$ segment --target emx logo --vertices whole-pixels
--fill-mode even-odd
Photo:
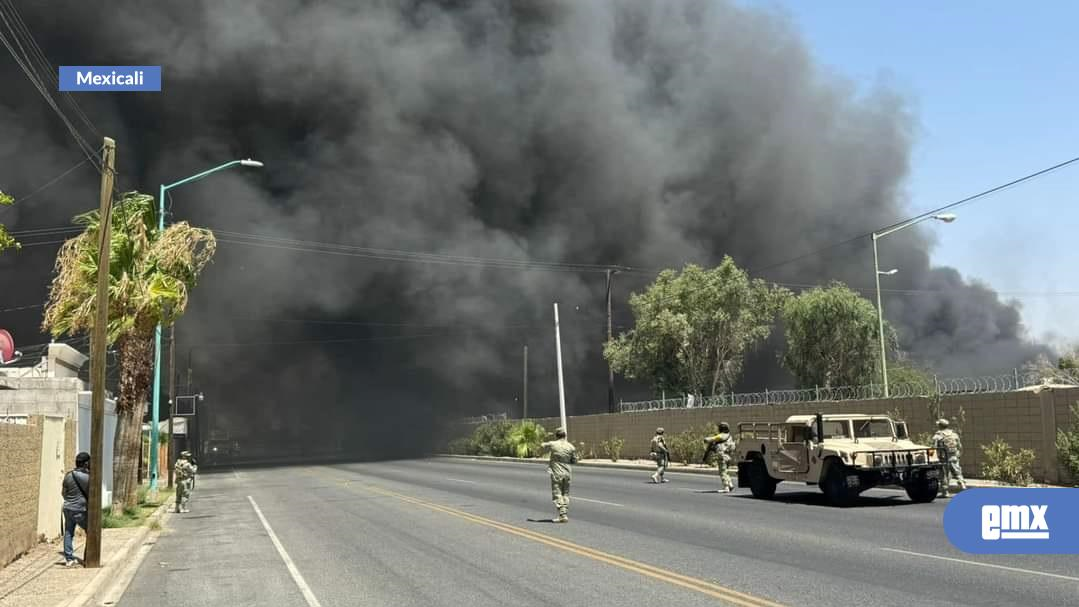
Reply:
[[[1079,511],[1079,489],[984,488],[964,491],[953,498],[945,509],[943,523],[948,538],[955,547],[965,552],[980,554],[1079,554],[1079,518],[1067,514]]]
[[[986,540],[1049,539],[1049,531],[1045,518],[1048,505],[1008,505],[1004,506],[994,505],[986,505],[981,508],[982,534],[982,539]]]

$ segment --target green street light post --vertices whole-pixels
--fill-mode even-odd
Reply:
[[[150,491],[156,491],[158,487],[158,463],[159,417],[161,378],[162,327],[159,322],[155,330],[154,377],[152,399],[152,416],[150,446]],[[159,192],[158,228],[160,234],[164,229],[165,201],[166,192],[171,189],[203,178],[222,170],[235,166],[262,167],[264,163],[249,159],[234,160],[167,185],[161,185]]]
[[[883,237],[929,219],[934,219],[948,224],[956,220],[957,216],[949,213],[929,215],[914,219],[880,232],[874,232],[872,236],[878,318],[878,324],[883,392],[884,397],[889,397],[890,393],[888,380],[884,332],[883,325],[883,314],[880,284],[880,275],[895,275],[899,270],[894,268],[887,271],[881,271],[879,267],[877,241]]]

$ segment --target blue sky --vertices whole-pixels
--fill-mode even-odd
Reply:
[[[747,4],[769,7],[787,14],[805,37],[820,66],[866,88],[883,81],[909,98],[919,123],[907,191],[912,213],[933,208],[1079,155],[1079,3],[1056,1],[1036,3],[1002,2],[895,2],[875,1],[746,0]],[[1079,163],[1051,175],[957,209],[958,222],[931,227],[939,239],[933,262],[954,266],[968,276],[985,281],[1009,297],[1013,293],[1079,292],[1079,209],[1075,203],[1079,189]],[[1024,318],[1033,336],[1068,343],[1079,342],[1079,296],[1021,295]]]

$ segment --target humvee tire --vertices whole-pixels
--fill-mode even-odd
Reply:
[[[775,493],[778,481],[769,476],[764,460],[759,457],[753,459],[749,467],[749,477],[751,493],[755,498],[766,499],[773,497]]]
[[[938,495],[939,487],[939,483],[938,479],[923,478],[919,480],[909,484],[904,487],[909,498],[915,503],[929,503],[934,501]]]
[[[847,466],[836,460],[830,464],[824,478],[820,484],[822,490],[830,504],[834,506],[843,507],[849,506],[854,502],[857,497],[858,493],[847,486],[846,480],[847,474]]]

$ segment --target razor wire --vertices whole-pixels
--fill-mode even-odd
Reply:
[[[695,397],[691,408],[687,398],[682,397],[626,402],[621,402],[618,409],[622,412],[635,412],[668,409],[703,408],[761,405],[776,405],[815,402],[835,402],[857,400],[916,398],[925,398],[941,395],[978,394],[1002,393],[1042,386],[1079,386],[1079,374],[1060,370],[1040,372],[1021,372],[1015,370],[1009,374],[970,377],[936,378],[930,381],[889,383],[886,398],[883,384],[872,384],[857,386],[821,387],[798,389],[766,390],[759,392],[718,394],[713,396]]]

